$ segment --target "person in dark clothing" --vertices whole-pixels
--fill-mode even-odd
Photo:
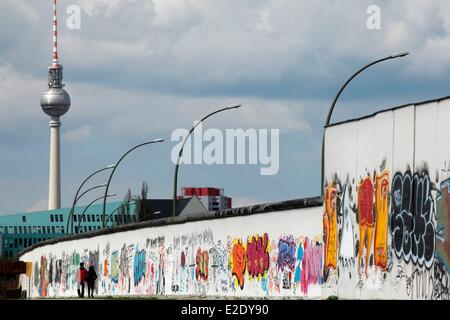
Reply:
[[[94,290],[95,284],[95,280],[97,279],[97,275],[95,271],[93,266],[90,266],[87,275],[86,282],[87,280],[88,292],[88,297],[94,298],[93,297]]]
[[[84,296],[85,280],[86,282],[87,271],[84,267],[84,263],[82,262],[81,261],[80,266],[78,272],[77,283],[78,281],[78,289],[77,287],[78,295],[79,297],[83,298]]]

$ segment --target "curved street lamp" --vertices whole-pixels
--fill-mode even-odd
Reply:
[[[337,101],[343,91],[352,80],[359,74],[366,69],[376,64],[384,61],[393,59],[407,56],[410,53],[406,51],[399,53],[390,55],[381,59],[379,59],[366,65],[353,74],[345,83],[341,88],[335,97],[329,110],[324,127],[323,133],[322,146],[321,169],[321,196],[324,197],[324,171],[325,161],[324,157],[325,145],[325,129],[329,126],[332,114]]]
[[[103,198],[105,198],[105,196],[102,196],[97,198],[87,205],[80,216],[78,226],[78,230],[80,230],[81,222],[83,220],[85,213],[90,206],[97,201]],[[113,194],[107,194],[106,197],[112,197],[118,195],[115,193],[111,193]],[[72,233],[73,235],[73,232]]]
[[[209,114],[196,123],[191,129],[184,139],[178,155],[177,161],[175,167],[174,179],[173,194],[173,205],[172,214],[174,218],[176,214],[176,204],[177,198],[176,200],[177,192],[177,180],[179,164],[183,151],[183,149],[188,139],[197,126],[205,120],[213,115],[223,111],[239,108],[243,105],[237,104],[235,105],[231,105],[227,107],[215,111]]]
[[[142,143],[130,149],[124,154],[123,155],[116,164],[111,173],[108,180],[105,191],[105,195],[103,203],[102,219],[104,220],[106,216],[106,196],[108,192],[110,183],[115,171],[120,163],[129,153],[138,148],[149,144],[159,143],[164,141],[164,139],[155,139],[153,140],[148,142]]]
[[[86,192],[79,196],[78,197],[79,193],[84,185],[90,178],[99,173],[106,170],[114,168],[115,167],[114,163],[96,171],[90,175],[82,182],[77,191],[75,195],[71,209],[68,216],[66,228],[66,232],[68,235],[69,225],[69,221],[71,225],[71,230],[73,234],[73,215],[75,206],[77,202]]]

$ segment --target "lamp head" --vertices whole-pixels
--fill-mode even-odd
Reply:
[[[227,109],[229,109],[227,110],[239,108],[243,105],[239,104],[233,104],[235,105],[231,105],[226,108]]]
[[[402,52],[390,55],[390,58],[393,59],[406,56],[410,54],[409,53],[408,51],[403,51],[405,52]]]

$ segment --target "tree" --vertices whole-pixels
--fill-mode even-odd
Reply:
[[[145,212],[145,207],[143,204],[143,200],[147,200],[148,194],[149,189],[147,181],[143,181],[141,186],[141,190],[140,195],[137,196],[135,200],[136,202],[136,209],[137,221],[139,222],[144,220]]]

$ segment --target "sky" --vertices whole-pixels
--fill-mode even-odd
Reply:
[[[330,104],[341,86],[354,71],[371,61],[405,50],[412,52],[408,57],[388,61],[368,69],[354,80],[340,97],[332,118],[333,122],[354,118],[398,105],[450,95],[450,2],[446,0],[245,0],[58,0],[58,45],[60,62],[64,67],[64,81],[72,101],[71,109],[61,119],[61,167],[62,207],[70,206],[77,188],[90,173],[116,161],[132,146],[157,138],[167,139],[164,143],[144,147],[131,153],[117,169],[109,190],[118,194],[114,201],[120,201],[129,187],[137,195],[143,180],[149,183],[149,198],[172,198],[174,168],[170,151],[179,141],[170,141],[174,129],[190,127],[209,112],[234,103],[243,104],[242,108],[220,114],[204,122],[203,129],[279,129],[279,172],[274,175],[260,175],[259,165],[181,165],[178,186],[207,186],[224,188],[227,195],[233,198],[233,206],[239,206],[320,195],[320,166],[322,130]],[[0,5],[0,214],[46,209],[48,193],[49,139],[48,118],[40,108],[39,97],[47,87],[47,68],[51,62],[52,32],[52,0],[1,0]],[[369,28],[367,24],[374,16],[368,8],[374,5],[379,8],[379,28]],[[105,172],[93,178],[89,186],[105,182],[109,176]],[[83,197],[79,204],[87,204],[102,192],[98,190]],[[73,6],[80,9],[79,28],[73,28],[74,16]]]

